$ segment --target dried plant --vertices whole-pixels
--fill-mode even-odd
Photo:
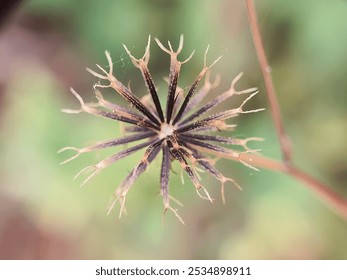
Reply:
[[[226,182],[232,182],[236,187],[241,188],[233,179],[225,176],[214,167],[215,160],[206,156],[205,152],[221,157],[229,157],[251,168],[256,169],[245,155],[258,151],[249,149],[247,145],[248,141],[258,141],[262,139],[254,137],[246,139],[229,138],[211,134],[220,131],[233,129],[236,125],[227,123],[227,121],[241,114],[257,112],[264,109],[245,110],[244,105],[259,92],[255,87],[239,91],[235,89],[235,84],[241,78],[242,72],[233,80],[229,89],[210,101],[200,105],[211,89],[217,86],[219,80],[218,78],[211,84],[209,70],[220,58],[220,57],[208,66],[206,60],[208,48],[205,53],[203,68],[196,78],[191,86],[187,88],[187,92],[178,86],[178,82],[181,66],[192,58],[194,51],[185,61],[179,61],[178,57],[183,47],[183,36],[181,36],[177,51],[174,51],[169,41],[167,49],[158,39],[154,39],[159,47],[170,56],[170,70],[168,82],[168,90],[165,114],[149,71],[148,66],[150,55],[150,36],[143,57],[139,59],[135,58],[128,49],[124,47],[135,67],[139,69],[149,92],[147,96],[141,99],[132,92],[130,88],[121,83],[113,74],[113,64],[110,54],[106,52],[109,70],[97,65],[102,74],[86,69],[94,76],[108,83],[104,84],[99,83],[95,85],[95,91],[98,102],[86,104],[75,90],[71,89],[72,94],[77,98],[81,106],[78,110],[63,109],[67,113],[79,113],[83,112],[130,124],[125,130],[130,134],[124,137],[103,142],[83,148],[66,147],[58,151],[74,150],[76,154],[62,163],[66,163],[76,158],[81,154],[106,148],[143,140],[141,143],[125,149],[105,159],[94,165],[86,167],[78,173],[76,177],[87,171],[93,171],[82,184],[83,185],[102,170],[117,161],[137,151],[146,148],[143,157],[139,163],[129,174],[116,191],[114,200],[108,212],[114,207],[116,202],[120,202],[120,218],[125,209],[124,206],[127,193],[137,178],[147,169],[149,165],[162,150],[162,159],[160,175],[160,189],[164,205],[164,214],[169,208],[183,224],[183,221],[176,210],[170,206],[170,200],[175,200],[169,194],[169,176],[172,162],[177,161],[182,169],[186,173],[193,184],[199,196],[212,202],[213,200],[201,182],[198,172],[201,167],[221,183],[221,195],[224,203],[224,186]],[[241,105],[236,108],[205,116],[210,110],[233,96],[242,94],[247,95]],[[130,107],[123,107],[105,100],[98,88],[112,88],[129,103]],[[231,149],[221,145],[237,145],[242,149]],[[205,77],[205,84],[197,91],[198,84]]]
[[[105,168],[116,161],[141,149],[147,147],[142,160],[130,173],[115,193],[115,198],[110,208],[110,211],[118,200],[121,204],[120,217],[125,210],[124,205],[127,192],[135,181],[159,153],[162,149],[162,165],[160,175],[160,187],[164,202],[164,215],[169,208],[183,223],[176,210],[170,206],[170,200],[178,201],[169,195],[169,174],[172,161],[178,161],[183,171],[187,173],[195,187],[199,196],[212,202],[211,198],[206,189],[201,185],[199,176],[200,166],[221,182],[221,188],[222,198],[224,203],[224,184],[229,181],[239,188],[239,185],[232,179],[226,177],[215,168],[215,160],[205,156],[205,153],[237,161],[252,169],[263,168],[283,173],[296,179],[309,188],[343,217],[347,219],[347,200],[326,185],[300,169],[293,164],[290,140],[285,131],[269,66],[264,49],[258,24],[253,0],[245,0],[255,48],[257,54],[271,113],[281,150],[283,159],[279,160],[264,157],[247,147],[247,142],[253,140],[262,140],[258,138],[239,139],[229,138],[209,134],[218,131],[231,129],[236,126],[225,122],[240,114],[260,111],[261,109],[247,111],[242,108],[258,91],[254,88],[237,91],[234,84],[240,79],[241,74],[234,79],[229,90],[204,105],[199,105],[211,89],[217,86],[218,78],[211,84],[209,76],[209,70],[219,59],[207,67],[205,52],[204,66],[187,93],[178,86],[178,78],[180,73],[181,65],[191,59],[192,55],[184,61],[180,61],[176,58],[183,48],[183,38],[181,38],[178,50],[174,52],[169,41],[169,48],[164,47],[156,38],[157,43],[162,50],[169,54],[171,58],[168,95],[165,116],[156,89],[148,69],[150,38],[144,55],[140,60],[133,57],[128,49],[124,46],[134,65],[140,69],[148,90],[149,94],[141,99],[134,95],[131,90],[120,82],[113,74],[113,64],[109,52],[105,52],[109,65],[109,72],[97,65],[103,74],[87,69],[92,74],[101,80],[106,80],[110,84],[104,85],[99,83],[95,86],[98,103],[85,104],[80,96],[72,88],[71,91],[79,101],[81,105],[80,110],[62,110],[68,113],[78,113],[83,112],[127,123],[131,125],[125,129],[130,135],[125,137],[104,142],[80,149],[72,147],[63,148],[60,152],[67,150],[74,150],[77,154],[62,163],[67,163],[84,153],[110,147],[147,139],[142,143],[126,149],[94,165],[87,167],[77,174],[76,177],[87,170],[93,170],[92,174],[84,181],[82,185]],[[250,94],[238,108],[203,117],[208,111],[232,96],[241,94]],[[125,99],[129,102],[130,108],[122,107],[105,100],[98,88],[112,88]],[[240,146],[244,151],[223,147],[222,144]],[[198,83],[206,76],[204,86],[195,93]]]

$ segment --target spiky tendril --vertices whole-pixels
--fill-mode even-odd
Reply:
[[[65,113],[78,113],[83,112],[130,124],[126,129],[128,136],[99,143],[84,148],[66,147],[59,151],[73,150],[77,154],[61,163],[64,164],[76,158],[81,154],[119,145],[132,143],[143,140],[141,143],[125,149],[105,159],[94,165],[86,167],[78,173],[76,177],[89,170],[93,172],[84,180],[83,185],[102,170],[122,158],[142,149],[146,148],[143,158],[124,180],[116,191],[114,200],[108,211],[113,209],[116,203],[120,203],[120,218],[125,209],[125,203],[126,195],[137,178],[142,174],[161,151],[162,155],[162,161],[160,175],[160,191],[163,198],[164,212],[171,210],[182,223],[184,223],[175,209],[171,207],[170,200],[177,201],[169,195],[169,176],[172,161],[177,161],[195,187],[197,194],[202,198],[214,202],[201,182],[198,172],[200,166],[220,182],[222,199],[225,203],[224,192],[224,186],[226,182],[231,182],[240,189],[240,186],[231,178],[226,177],[215,168],[215,160],[207,157],[202,153],[207,152],[216,155],[226,155],[232,157],[248,167],[255,168],[239,159],[241,153],[256,152],[248,148],[247,142],[262,140],[255,137],[244,139],[230,138],[208,134],[212,132],[226,130],[234,128],[235,124],[227,124],[226,121],[241,114],[257,112],[264,109],[259,109],[247,111],[242,108],[258,92],[255,87],[240,91],[235,89],[235,84],[241,78],[242,72],[233,80],[229,89],[210,101],[199,107],[201,103],[210,90],[218,85],[219,77],[211,84],[209,70],[220,58],[208,65],[206,60],[208,49],[205,51],[203,68],[185,94],[183,90],[178,86],[178,82],[181,66],[192,58],[194,51],[185,61],[179,61],[178,57],[183,47],[183,36],[181,36],[178,49],[174,51],[169,41],[167,49],[156,37],[156,42],[161,49],[170,56],[170,70],[168,82],[168,90],[165,114],[159,99],[157,91],[149,71],[148,66],[150,55],[150,36],[143,57],[138,59],[134,57],[124,44],[124,47],[135,67],[140,70],[149,93],[147,97],[140,99],[132,92],[130,88],[121,83],[113,74],[113,64],[109,52],[105,53],[109,65],[108,70],[98,65],[101,74],[90,69],[86,70],[107,84],[95,84],[97,103],[86,104],[76,91],[71,89],[72,94],[80,101],[80,109],[76,110],[64,109]],[[250,94],[239,107],[206,116],[208,111],[235,95]],[[112,88],[130,104],[129,108],[123,107],[105,100],[98,88]],[[243,151],[236,150],[215,144],[237,145],[242,147]],[[196,92],[197,86],[205,75],[204,85]]]

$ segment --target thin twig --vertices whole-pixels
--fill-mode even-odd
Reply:
[[[267,96],[269,103],[273,120],[279,141],[281,148],[283,158],[285,162],[290,162],[291,158],[291,147],[290,142],[285,132],[283,124],[279,105],[276,96],[274,85],[272,78],[271,72],[271,68],[268,63],[266,55],[264,49],[258,25],[256,13],[253,0],[246,0],[247,7],[248,11],[248,15],[254,43],[262,74],[266,91]]]
[[[339,213],[345,218],[347,219],[347,200],[322,183],[316,179],[295,167],[292,165],[286,173],[290,175],[300,181],[304,183],[309,187],[329,205],[327,206],[332,206]]]
[[[291,159],[291,147],[289,139],[285,132],[281,116],[280,108],[276,96],[274,85],[272,80],[271,69],[268,63],[265,53],[257,21],[256,11],[253,0],[246,0],[248,15],[254,43],[260,66],[271,111],[272,117],[280,144],[283,160],[282,162],[267,158],[249,154],[243,154],[243,161],[250,163],[256,167],[265,168],[270,170],[283,172],[288,175],[295,178],[303,183],[308,187],[325,202],[336,210],[345,218],[347,219],[347,200],[327,186],[308,174],[295,167]]]

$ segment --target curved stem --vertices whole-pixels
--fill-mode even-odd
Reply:
[[[291,151],[290,142],[285,132],[281,116],[280,108],[276,96],[276,94],[271,74],[271,69],[268,63],[264,49],[257,21],[256,11],[253,0],[246,0],[248,15],[254,43],[264,82],[268,100],[270,105],[272,117],[280,144],[283,159],[282,163],[275,160],[248,154],[243,154],[244,160],[248,163],[252,162],[251,164],[257,167],[269,169],[275,171],[280,171],[302,182],[327,203],[340,213],[343,217],[347,219],[347,200],[335,192],[327,186],[308,174],[302,171],[293,165],[291,158]]]
[[[306,173],[297,168],[291,165],[286,173],[291,176],[302,182],[325,201],[329,206],[331,206],[347,220],[347,200],[319,181]]]
[[[285,162],[290,162],[291,158],[291,148],[290,141],[286,135],[282,120],[280,109],[276,95],[274,85],[271,74],[271,68],[268,63],[266,55],[264,49],[258,25],[256,13],[253,0],[246,0],[247,7],[249,20],[253,38],[254,44],[263,78],[267,96],[269,103],[273,120],[281,148],[283,158]]]

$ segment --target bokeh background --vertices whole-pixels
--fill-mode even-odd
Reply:
[[[256,86],[261,90],[249,108],[268,107],[249,28],[244,1],[228,0],[213,1],[203,0],[101,0],[28,0],[20,2],[1,22],[0,41],[0,259],[347,259],[347,223],[319,200],[307,187],[284,175],[265,170],[255,172],[228,160],[220,160],[216,166],[238,181],[245,190],[241,192],[232,186],[226,189],[227,204],[223,205],[220,198],[219,183],[212,178],[203,175],[203,182],[216,200],[213,204],[199,199],[188,180],[182,186],[179,174],[171,174],[171,193],[185,205],[178,210],[186,223],[184,227],[170,212],[162,225],[162,201],[159,195],[158,172],[160,165],[157,161],[131,189],[127,201],[128,215],[118,221],[118,208],[107,217],[106,211],[114,190],[141,157],[139,153],[109,167],[84,187],[78,187],[83,178],[73,181],[73,176],[83,167],[97,162],[114,151],[86,154],[66,165],[58,165],[71,154],[56,154],[64,146],[82,147],[95,142],[120,136],[122,128],[117,123],[85,114],[69,115],[60,112],[60,108],[77,108],[78,104],[68,91],[71,85],[88,101],[94,100],[93,87],[97,80],[85,71],[85,67],[93,68],[96,63],[106,65],[104,50],[112,52],[116,76],[126,84],[130,79],[133,91],[142,97],[146,91],[139,72],[133,67],[122,46],[125,42],[136,57],[142,55],[149,33],[165,42],[169,39],[176,47],[180,33],[185,35],[185,46],[181,58],[196,50],[193,59],[183,67],[180,85],[186,88],[202,68],[205,48],[210,44],[209,61],[223,54],[223,58],[213,69],[212,78],[219,73],[222,78],[220,86],[211,93],[211,98],[227,89],[232,79],[241,71],[245,73],[238,85],[239,89]],[[347,178],[347,78],[347,1],[308,0],[304,1],[257,0],[257,7],[259,20],[287,131],[292,140],[295,161],[299,167],[328,184],[342,195],[347,196],[346,182]],[[257,136],[265,138],[264,142],[252,144],[254,148],[261,148],[267,157],[281,158],[270,115],[268,111],[239,117],[237,129],[229,135],[241,137]],[[150,69],[162,96],[166,95],[166,85],[163,79],[169,72],[169,58],[153,43],[151,47]],[[222,105],[231,108],[241,101],[236,99]],[[110,92],[105,94],[109,99],[125,104]]]

